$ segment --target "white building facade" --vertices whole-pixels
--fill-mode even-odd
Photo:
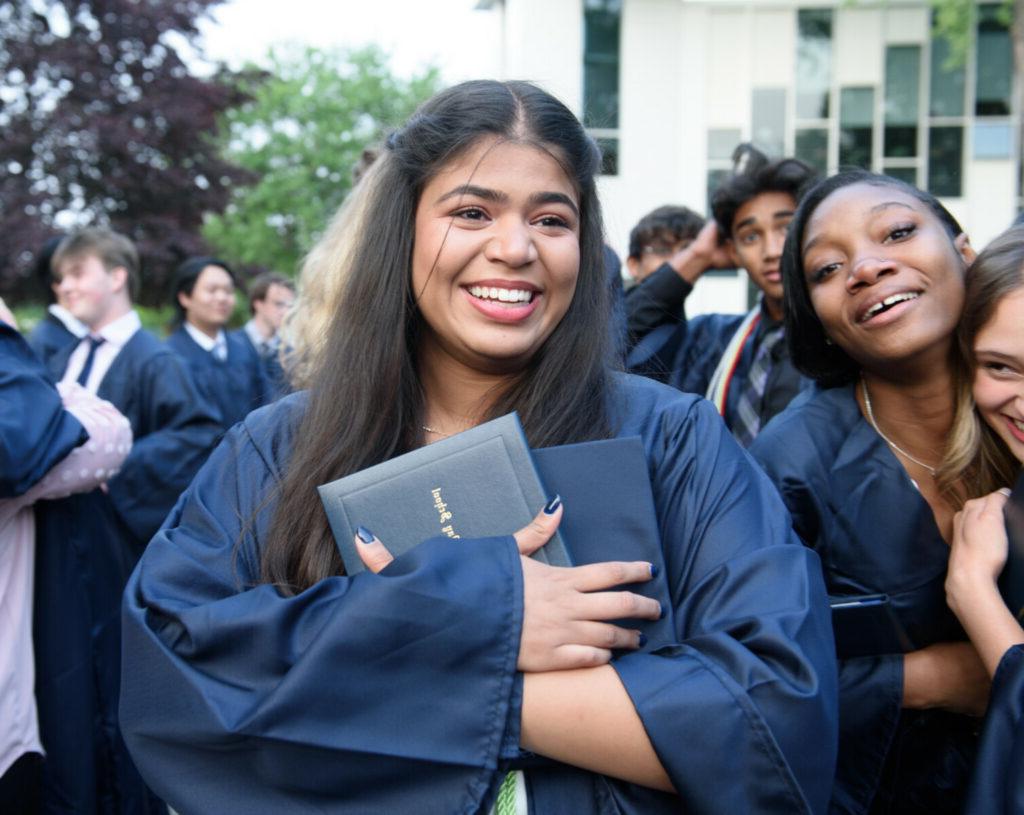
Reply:
[[[480,5],[499,18],[501,77],[532,79],[560,97],[578,114],[606,150],[606,173],[599,181],[609,243],[624,257],[630,229],[643,214],[664,203],[682,204],[706,213],[709,191],[730,167],[730,155],[737,142],[752,141],[772,156],[795,155],[828,174],[846,166],[859,166],[901,177],[938,195],[980,247],[1008,226],[1023,206],[1021,112],[1017,110],[1010,33],[995,4],[981,3],[965,64],[951,65],[945,40],[933,38],[930,8],[926,0],[851,3],[778,0],[485,0]],[[744,310],[750,297],[745,277],[737,272],[702,277],[688,304],[688,313]]]

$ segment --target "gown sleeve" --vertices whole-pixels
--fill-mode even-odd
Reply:
[[[281,402],[253,414],[227,434],[146,550],[127,587],[123,610],[123,665],[120,715],[125,739],[142,774],[156,792],[181,812],[258,813],[475,812],[493,783],[498,762],[518,744],[519,698],[516,670],[522,617],[522,575],[514,538],[428,540],[394,561],[384,573],[326,578],[297,596],[282,596],[272,585],[258,584],[257,554],[274,507],[281,451],[264,426],[281,413]]]
[[[16,331],[0,321],[0,463],[0,499],[22,495],[74,449],[88,438],[87,432],[76,418],[64,410],[60,394],[28,346]]]
[[[1000,662],[993,680],[989,706],[981,736],[980,746],[964,813],[968,815],[1024,815],[1024,643],[1009,649]]]
[[[118,475],[109,482],[109,496],[118,515],[141,548],[153,536],[175,502],[189,484],[214,446],[221,432],[215,408],[200,396],[183,362],[167,350],[154,355],[136,369],[140,382],[132,383],[131,390],[141,395],[138,407],[133,411],[134,444]]]
[[[666,413],[648,448],[678,639],[645,653],[631,653],[613,663],[687,812],[824,812],[834,772],[837,715],[834,649],[827,600],[816,555],[798,543],[790,528],[789,517],[771,484],[731,438],[710,404],[693,399],[687,412]]]
[[[901,718],[903,695],[903,656],[890,654],[837,660],[839,731],[837,767],[832,797],[835,812],[866,812],[875,797],[882,771]],[[805,436],[799,414],[793,413],[761,434],[751,447],[751,453],[775,484],[792,518],[794,530],[806,546],[818,552],[822,560],[828,560],[825,541],[826,517],[834,498],[823,468],[822,446]],[[843,428],[831,428],[832,432],[843,433]]]

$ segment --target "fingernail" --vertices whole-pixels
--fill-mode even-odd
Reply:
[[[659,612],[658,619],[661,619],[664,615],[664,608],[663,604],[659,601]]]
[[[638,647],[643,648],[646,644],[648,640],[647,636],[642,632],[640,632],[638,642]]]
[[[654,563],[649,564],[650,568],[650,573],[652,578],[657,577],[660,571],[659,567]]]
[[[1011,494],[1011,490],[1009,488],[1003,487],[997,491],[1001,493],[1008,498]]]
[[[560,495],[556,494],[543,508],[543,512],[548,515],[554,514],[554,513],[561,505],[562,501]]]
[[[358,538],[365,544],[369,544],[373,542],[375,537],[373,533],[365,527],[360,525],[357,529],[356,533]]]

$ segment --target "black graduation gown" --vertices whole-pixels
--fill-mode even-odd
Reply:
[[[820,555],[830,596],[887,593],[916,650],[938,642],[967,639],[946,603],[944,585],[949,549],[939,533],[931,510],[889,448],[861,416],[852,386],[804,392],[762,431],[749,450],[779,488],[800,538]],[[902,654],[842,660],[839,665],[840,735],[838,768],[831,807],[833,812],[960,813],[974,755],[979,719],[940,710],[920,711],[902,709],[903,665]]]
[[[161,807],[144,786],[124,746],[117,723],[120,668],[120,595],[139,554],[210,452],[221,430],[210,408],[201,400],[182,363],[151,334],[139,329],[119,353],[98,387],[98,395],[114,404],[130,421],[134,438],[132,448],[119,473],[107,483],[108,492],[97,491],[37,505],[37,544],[35,619],[37,688],[41,735],[48,757],[44,767],[44,811],[71,814],[160,812]],[[62,371],[74,346],[54,358],[53,365]]]
[[[1016,645],[1008,650],[1001,660],[993,680],[990,702],[981,736],[978,754],[967,803],[964,810],[965,815],[1024,815],[1024,645]]]
[[[142,557],[125,593],[121,721],[135,760],[151,786],[182,812],[253,813],[485,813],[507,768],[528,763],[530,813],[822,813],[833,773],[836,730],[834,647],[819,566],[813,553],[798,544],[777,495],[705,402],[636,377],[621,377],[614,395],[620,436],[640,436],[649,462],[665,559],[666,602],[673,610],[676,639],[613,662],[680,798],[522,754],[518,748],[522,681],[516,669],[523,610],[521,566],[513,537],[428,540],[396,559],[383,573],[328,578],[291,598],[258,581],[258,562],[305,397],[297,393],[254,413],[227,435]],[[595,540],[574,552],[577,562],[630,557],[629,540]]]
[[[73,347],[79,342],[79,338],[73,333],[55,316],[48,311],[32,330],[27,338],[29,345],[43,363],[48,366],[51,359],[69,347]]]
[[[186,364],[201,394],[211,403],[217,406],[221,419],[222,428],[226,430],[244,418],[248,413],[269,401],[269,387],[260,357],[250,342],[244,341],[233,332],[225,334],[227,353],[226,360],[220,360],[211,352],[198,345],[183,326],[179,326],[167,339],[166,343]]]

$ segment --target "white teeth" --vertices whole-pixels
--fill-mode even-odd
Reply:
[[[912,300],[918,298],[919,294],[910,292],[895,294],[888,297],[872,306],[864,315],[865,320],[870,318],[884,309],[900,302]]]
[[[1016,428],[1024,434],[1024,421],[1013,419],[1011,419]]]
[[[532,291],[524,290],[505,289],[503,288],[480,286],[471,286],[468,291],[476,298],[496,300],[509,303],[530,302],[533,295]]]

